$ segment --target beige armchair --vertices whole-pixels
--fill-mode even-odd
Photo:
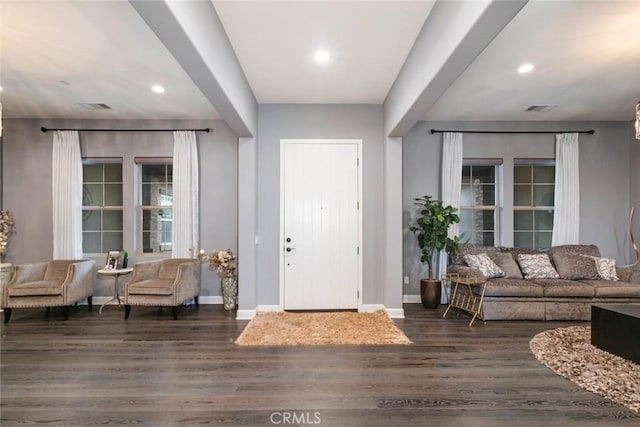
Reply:
[[[201,286],[200,273],[200,263],[196,260],[188,258],[174,258],[156,261],[136,263],[130,280],[124,286],[125,320],[129,317],[132,305],[143,306],[172,306],[173,319],[177,319],[178,306],[191,299],[195,299],[196,307],[198,303],[198,298]]]
[[[4,288],[2,297],[4,310],[4,322],[8,324],[13,308],[46,307],[49,314],[50,307],[59,306],[63,307],[63,318],[68,321],[70,306],[86,298],[90,309],[92,309],[92,301],[94,277],[93,267],[95,262],[91,260],[54,260],[48,262],[16,265],[11,279]]]

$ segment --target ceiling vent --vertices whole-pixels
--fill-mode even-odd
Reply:
[[[104,103],[78,103],[80,106],[88,110],[107,110],[112,108],[108,105]]]
[[[547,105],[534,105],[530,106],[523,111],[527,112],[547,112],[558,106],[557,104],[551,104]]]

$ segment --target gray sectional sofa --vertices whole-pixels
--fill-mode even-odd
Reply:
[[[467,244],[462,244],[459,252],[451,257],[447,272],[476,277],[485,277],[480,270],[470,267],[465,260],[465,255],[486,254],[504,274],[500,277],[487,278],[481,317],[485,320],[590,320],[592,303],[635,303],[640,304],[640,266],[613,268],[619,280],[603,280],[598,262],[606,259],[600,258],[599,248],[594,245],[571,245],[557,246],[545,251],[539,251],[521,248],[491,247]],[[519,260],[526,261],[519,256],[533,254],[546,254],[557,273],[558,278],[526,278]],[[475,261],[477,257],[466,257],[471,261]]]

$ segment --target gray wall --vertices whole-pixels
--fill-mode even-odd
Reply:
[[[430,129],[483,130],[580,130],[595,129],[595,136],[580,134],[580,169],[581,191],[580,234],[582,243],[593,243],[598,245],[603,256],[615,257],[622,265],[629,260],[629,245],[626,235],[630,196],[629,184],[633,167],[629,160],[630,156],[628,123],[624,122],[526,122],[427,122],[421,121],[404,137],[403,163],[404,275],[409,277],[409,284],[404,287],[404,295],[419,295],[419,281],[425,274],[426,267],[421,265],[415,237],[408,229],[415,216],[414,198],[427,194],[441,198],[441,176],[442,134],[430,134]],[[555,158],[555,138],[553,134],[464,134],[464,158],[504,158],[503,177],[505,192],[505,205],[512,205],[509,187],[512,182],[513,158]],[[512,245],[512,215],[503,215],[503,245]],[[635,160],[637,165],[638,155],[636,151]],[[638,172],[634,173],[637,182]]]
[[[200,246],[208,251],[230,248],[237,254],[237,138],[223,121],[123,120],[35,120],[9,119],[4,121],[3,196],[4,208],[13,211],[18,232],[11,239],[7,261],[13,263],[26,263],[52,259],[52,173],[51,159],[52,133],[41,133],[40,127],[56,128],[147,129],[190,128],[213,128],[213,133],[197,132],[200,168]],[[134,188],[134,157],[171,157],[173,153],[173,137],[171,132],[80,132],[80,138],[83,157],[123,157],[123,180]],[[154,254],[137,254],[134,248],[136,202],[134,194],[125,194],[124,246],[129,252],[133,262],[154,259]],[[220,296],[219,280],[214,272],[204,268],[201,296]],[[96,280],[96,295],[107,295],[111,293],[110,281]],[[106,260],[106,256],[96,259],[97,268]]]
[[[370,105],[260,105],[258,120],[257,178],[258,184],[258,232],[259,238],[257,275],[258,303],[262,305],[279,305],[279,284],[280,168],[280,139],[295,138],[317,139],[324,138],[350,138],[363,140],[363,155],[362,159],[363,173],[363,303],[382,303],[385,294],[382,262],[384,249],[383,210],[383,146],[382,107]]]

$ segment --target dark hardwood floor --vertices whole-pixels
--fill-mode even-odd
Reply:
[[[469,315],[459,312],[442,319],[443,308],[429,311],[416,304],[407,304],[405,319],[395,321],[415,344],[407,346],[279,347],[236,347],[233,342],[247,324],[218,306],[182,307],[177,321],[172,320],[171,310],[134,307],[128,321],[123,320],[123,308],[108,305],[100,316],[96,307],[91,313],[85,305],[72,309],[69,321],[63,321],[59,309],[52,309],[50,318],[45,317],[45,310],[14,310],[10,323],[2,325],[0,423],[4,427],[18,425],[90,426],[99,424],[157,426],[220,425],[433,426],[640,426],[640,415],[584,390],[540,365],[529,349],[528,342],[538,331],[575,324],[571,322],[477,322],[469,329]]]

